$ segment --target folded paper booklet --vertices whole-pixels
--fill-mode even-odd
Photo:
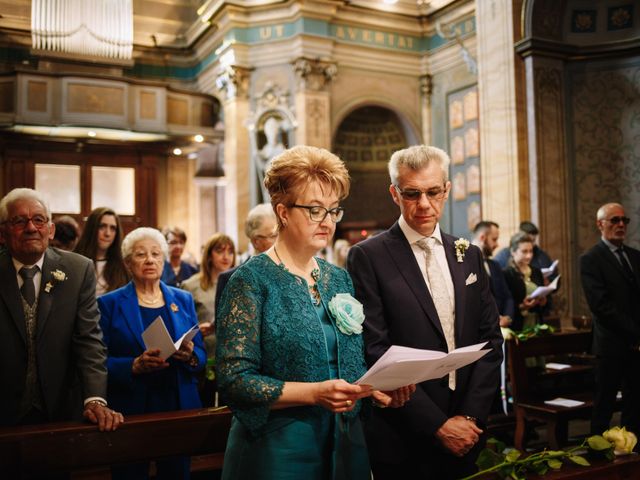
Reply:
[[[411,384],[417,384],[427,380],[440,378],[451,372],[470,364],[474,362],[486,354],[490,350],[481,350],[488,342],[459,348],[449,353],[438,351],[425,350],[393,345],[387,351],[356,383],[366,385],[371,385],[374,389],[387,391]]]
[[[551,276],[555,271],[559,263],[559,260],[555,259],[553,262],[549,267],[545,267],[541,268],[541,271],[544,277],[547,278]]]
[[[533,299],[541,297],[545,297],[557,289],[558,283],[561,276],[559,274],[548,286],[540,286],[535,289],[528,298]]]
[[[199,325],[195,325],[186,332],[174,343],[161,317],[159,315],[142,334],[143,340],[147,349],[160,349],[160,359],[165,360],[178,351],[183,341],[190,341],[197,333],[199,329]]]

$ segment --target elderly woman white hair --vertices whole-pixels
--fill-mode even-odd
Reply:
[[[125,413],[134,414],[200,408],[201,403],[197,389],[196,373],[204,367],[206,359],[202,336],[198,333],[191,341],[183,341],[176,352],[161,351],[160,344],[154,340],[144,340],[142,333],[155,322],[161,321],[173,344],[197,323],[197,317],[192,296],[187,292],[166,285],[160,280],[165,259],[168,254],[168,245],[163,235],[155,229],[142,227],[130,232],[122,241],[122,253],[125,264],[133,279],[122,288],[101,296],[98,300],[101,313],[101,325],[108,350],[108,398],[109,404]],[[163,471],[166,478],[189,478],[189,458],[183,457],[155,461],[159,471]],[[112,468],[113,478],[148,478],[148,463]]]

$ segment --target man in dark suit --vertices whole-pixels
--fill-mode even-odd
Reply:
[[[499,370],[502,359],[502,338],[498,323],[498,312],[491,293],[480,250],[466,241],[442,233],[438,223],[451,187],[448,177],[449,156],[436,147],[416,146],[394,153],[389,163],[391,199],[400,207],[401,217],[389,230],[352,247],[346,265],[353,278],[357,298],[364,304],[365,316],[364,336],[367,362],[371,366],[392,344],[445,352],[486,341],[490,352],[477,362],[443,378],[421,383],[409,402],[400,409],[375,409],[365,427],[373,472],[376,479],[439,479],[459,478],[476,471],[474,462],[483,445],[483,429],[499,383]]]
[[[245,233],[249,239],[256,255],[264,252],[273,246],[278,236],[278,227],[276,217],[271,204],[263,203],[256,206],[250,210],[245,223]],[[240,267],[235,267],[219,275],[216,289],[215,300],[216,311],[223,291],[232,275]]]
[[[581,279],[586,298],[593,315],[593,351],[596,356],[596,386],[591,427],[592,433],[600,434],[608,428],[614,410],[617,392],[621,387],[623,398],[621,423],[636,434],[640,433],[640,383],[637,378],[640,367],[640,251],[623,244],[629,220],[622,205],[615,203],[602,205],[597,213],[597,226],[601,233],[601,240],[580,258]]]
[[[507,327],[510,325],[514,315],[514,303],[513,298],[506,282],[501,268],[499,264],[490,258],[498,245],[499,231],[499,225],[492,221],[481,221],[474,227],[473,232],[474,236],[472,243],[480,248],[483,255],[485,270],[490,278],[490,285],[500,316],[500,326]]]
[[[122,415],[108,408],[105,401],[107,380],[106,363],[106,351],[99,326],[99,314],[95,297],[95,274],[91,261],[79,255],[47,247],[55,232],[48,205],[37,191],[21,188],[12,190],[0,202],[0,232],[6,248],[0,255],[0,276],[3,280],[0,292],[0,383],[3,387],[3,393],[0,397],[0,425],[16,425],[79,419],[83,416],[98,425],[101,430],[115,430],[123,420]]]

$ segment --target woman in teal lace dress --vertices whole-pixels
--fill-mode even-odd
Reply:
[[[298,146],[286,151],[274,159],[264,179],[280,226],[276,244],[266,252],[251,259],[238,269],[225,288],[217,314],[217,369],[220,394],[234,415],[224,460],[223,479],[333,479],[370,480],[370,469],[359,416],[363,407],[361,398],[372,396],[379,405],[396,407],[404,405],[415,387],[404,387],[394,392],[379,392],[353,383],[366,371],[361,333],[362,307],[352,296],[353,287],[347,272],[313,256],[329,244],[343,212],[338,202],[348,195],[349,177],[343,163],[328,151],[312,147]]]

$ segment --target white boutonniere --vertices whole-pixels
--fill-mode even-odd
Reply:
[[[343,333],[347,335],[356,334],[360,334],[363,330],[362,325],[364,318],[363,305],[350,294],[342,293],[334,296],[328,304],[329,311],[335,318],[337,328]]]
[[[67,277],[65,272],[62,271],[58,269],[55,270],[50,272],[53,279],[56,283],[59,283],[65,281]],[[48,281],[45,285],[44,291],[47,293],[50,293],[54,286],[54,284],[52,281]]]
[[[470,244],[468,240],[464,238],[458,238],[454,243],[456,254],[457,260],[460,264],[461,263],[463,262],[466,250],[468,249]]]

